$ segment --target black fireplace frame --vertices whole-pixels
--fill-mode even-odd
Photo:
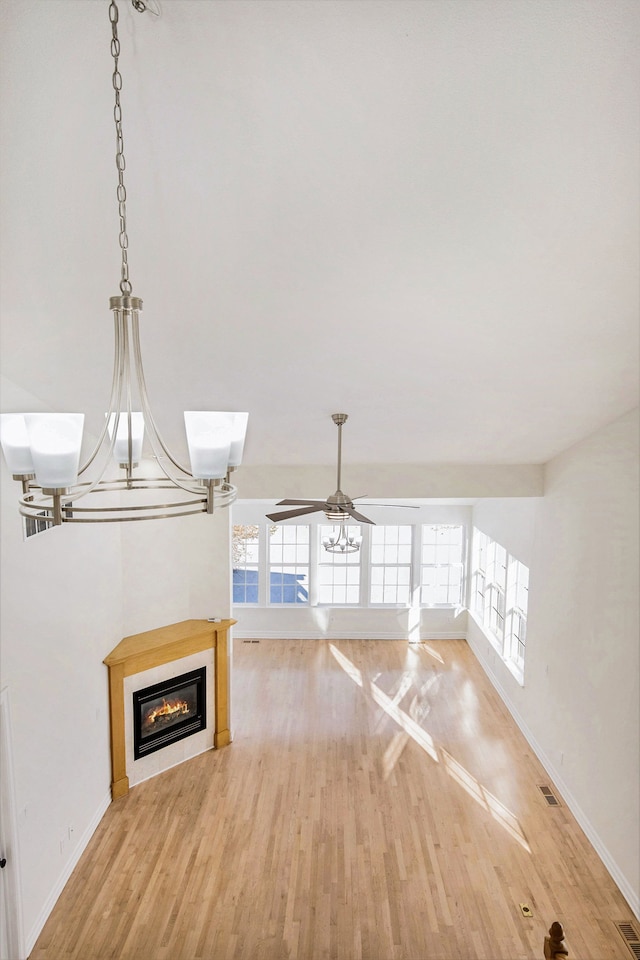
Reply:
[[[206,665],[195,670],[139,690],[133,693],[133,714],[134,760],[140,759],[173,743],[206,729]],[[189,685],[195,687],[196,701],[195,712],[192,712],[182,720],[173,723],[167,728],[159,731],[150,736],[142,736],[142,719],[144,706],[154,700],[168,697]]]

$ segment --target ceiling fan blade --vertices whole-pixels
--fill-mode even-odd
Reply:
[[[318,506],[311,506],[301,507],[297,509],[266,515],[268,519],[276,522],[311,513],[317,512],[322,509],[323,503]]]
[[[357,521],[375,525],[375,521],[370,520],[363,515],[358,512],[352,507],[351,508],[345,505],[341,508]]]
[[[276,504],[277,506],[288,505],[313,505],[319,508],[324,506],[325,501],[313,500],[291,499],[285,499],[280,501]]]
[[[420,509],[419,505],[396,504],[370,503],[366,503],[367,508],[371,506],[378,507],[399,508],[412,509]]]

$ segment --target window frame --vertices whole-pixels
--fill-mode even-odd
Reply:
[[[236,585],[233,580],[233,576],[236,569],[240,569],[246,572],[248,568],[246,563],[241,567],[236,567],[232,552],[232,607],[236,605],[246,608],[254,608],[262,606],[261,595],[263,593],[261,572],[263,568],[262,557],[263,542],[264,540],[262,524],[232,524],[232,545],[236,527],[258,527],[257,543],[258,549],[258,557],[256,566],[257,580],[257,601],[236,600],[234,595]],[[243,585],[245,589],[245,596],[246,598],[246,581]]]
[[[415,582],[414,545],[416,525],[407,523],[398,523],[394,524],[378,524],[369,529],[369,560],[367,566],[366,588],[367,606],[373,609],[406,609],[412,605],[412,599],[415,595]],[[373,586],[381,586],[384,594],[384,575],[387,570],[393,570],[398,571],[408,569],[407,585],[395,583],[396,597],[395,601],[373,601],[372,596]],[[409,559],[395,562],[384,559],[380,562],[373,560],[374,549],[381,546],[384,552],[385,546],[397,547],[399,552],[402,547],[408,548]],[[398,540],[395,544],[386,542],[386,533],[389,528],[395,528],[398,532]],[[383,584],[373,584],[373,570],[383,570]],[[409,543],[400,543],[400,533],[402,529],[409,529]],[[385,541],[381,544],[374,543],[376,531],[384,531]],[[407,596],[406,602],[397,598],[400,586],[406,586]]]
[[[466,549],[466,534],[465,525],[461,523],[422,523],[419,541],[419,569],[418,573],[419,607],[423,609],[455,609],[465,606],[466,573],[465,569]],[[428,602],[423,599],[425,591],[431,588],[424,581],[424,569],[434,570],[445,569],[449,570],[458,569],[460,574],[460,581],[458,587],[458,601],[435,602]],[[446,562],[438,562],[438,542],[431,544],[425,542],[425,533],[428,529],[437,531],[442,528],[460,530],[460,543],[459,560]],[[435,562],[424,563],[424,549],[429,546],[435,547]],[[452,586],[449,575],[447,581],[447,596]],[[443,545],[450,550],[453,545],[448,543]],[[436,591],[439,585],[435,584],[432,589]]]
[[[268,524],[266,528],[267,606],[278,608],[297,608],[310,606],[311,591],[310,589],[312,548],[311,525],[307,523],[298,523],[294,524]],[[283,578],[287,567],[295,567],[297,576],[298,569],[304,569],[306,573],[304,581],[307,596],[305,600],[273,600],[274,583],[272,577],[274,572],[280,571]],[[297,552],[298,547],[306,548],[307,558],[306,562],[297,558],[290,562],[284,560],[284,552],[287,547],[292,548]],[[272,560],[271,551],[272,546],[282,546],[283,554],[283,560],[279,562]],[[287,530],[295,530],[295,541],[284,542]],[[282,533],[283,540],[282,544],[274,544],[272,539],[277,533]],[[306,540],[297,538],[300,531],[305,531],[307,536]],[[280,586],[282,596],[287,585],[283,582]],[[290,584],[299,588],[300,583]]]
[[[520,684],[524,682],[528,612],[529,577],[530,573],[528,566],[508,552],[502,545],[474,526],[472,532],[472,594],[469,610],[505,664]],[[477,586],[482,578],[484,586],[482,593]],[[514,625],[517,617],[518,630]],[[502,624],[496,623],[501,618]]]
[[[345,528],[350,532],[362,538],[360,549],[356,552],[343,554],[326,551],[322,544],[323,538],[329,531],[333,531],[337,525],[329,522],[317,524],[317,544],[315,554],[316,559],[315,574],[316,582],[314,591],[317,607],[344,607],[350,609],[362,607],[364,572],[369,564],[363,563],[363,557],[368,557],[368,548],[369,544],[368,531],[363,530],[364,524],[346,524]],[[348,570],[358,570],[358,601],[346,601],[325,600],[321,599],[321,591],[330,584],[322,583],[321,571],[329,569],[345,569],[346,574],[344,587],[346,596],[349,586],[355,586],[348,583]],[[332,590],[343,585],[332,582],[331,586]]]

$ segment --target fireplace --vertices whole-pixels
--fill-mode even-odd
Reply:
[[[133,697],[134,760],[137,760],[168,745],[198,732],[206,728],[206,667],[195,670],[134,692]]]

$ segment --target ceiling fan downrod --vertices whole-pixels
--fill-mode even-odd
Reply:
[[[342,448],[342,427],[348,418],[348,415],[343,413],[336,413],[331,415],[333,421],[338,427],[338,443],[337,466],[337,483],[336,496],[342,493],[341,488],[341,470]]]
[[[335,493],[327,498],[324,511],[326,517],[334,522],[344,521],[349,515],[349,510],[353,510],[353,504],[349,497],[342,492],[341,487],[342,434],[342,427],[348,418],[348,415],[343,413],[332,414],[332,419],[338,427],[337,479],[337,488]]]

